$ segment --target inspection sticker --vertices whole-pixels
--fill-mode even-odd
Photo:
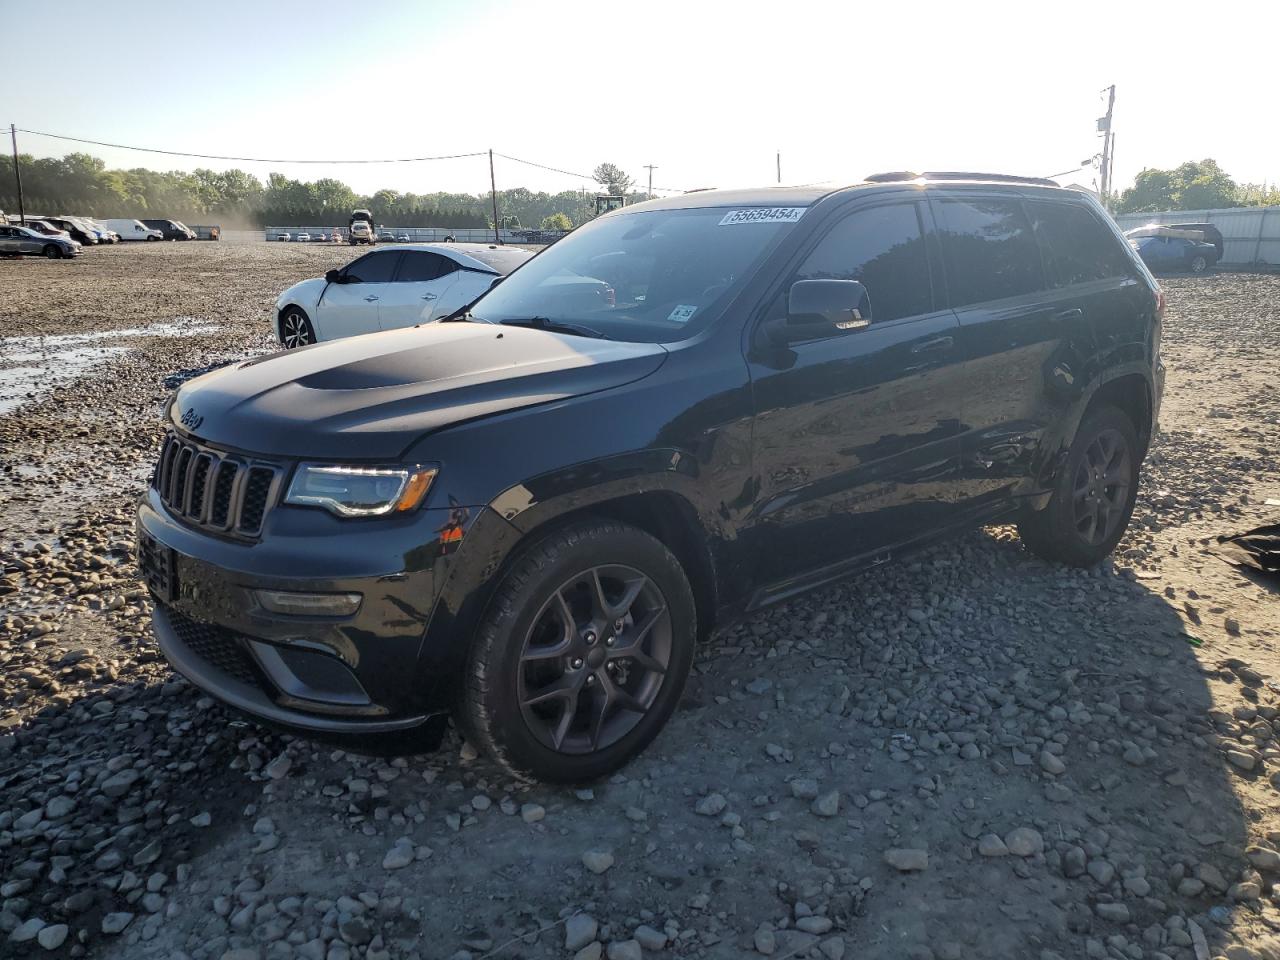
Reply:
[[[672,311],[667,318],[669,322],[682,323],[686,323],[690,320],[697,308],[695,305],[685,305],[681,304],[676,306]]]
[[[763,207],[729,211],[720,222],[720,226],[750,223],[793,223],[799,221],[806,208]]]

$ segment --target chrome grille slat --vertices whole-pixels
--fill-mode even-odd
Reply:
[[[278,496],[280,483],[284,473],[281,465],[219,451],[170,432],[162,446],[152,485],[172,515],[190,525],[241,538],[256,538],[260,533],[265,519]]]

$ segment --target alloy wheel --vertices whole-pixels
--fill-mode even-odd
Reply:
[[[288,311],[282,319],[282,330],[284,347],[291,349],[311,344],[311,334],[306,319],[295,311]]]
[[[1207,268],[1207,261],[1205,257],[1198,255],[1192,261],[1190,265],[1191,271],[1194,273],[1203,273]]]
[[[636,726],[656,701],[671,662],[673,635],[668,604],[654,581],[635,569],[620,564],[589,568],[561,584],[542,605],[525,637],[519,661],[518,694],[521,713],[529,729],[544,746],[561,753],[584,754],[604,749],[619,741]]]
[[[1099,433],[1087,447],[1075,474],[1073,485],[1074,520],[1077,533],[1086,544],[1097,545],[1107,540],[1124,520],[1126,504],[1132,479],[1131,456],[1126,439],[1118,430],[1108,428]]]

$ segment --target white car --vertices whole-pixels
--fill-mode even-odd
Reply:
[[[279,241],[286,242],[291,241],[292,237],[289,232],[282,232],[275,238]]]
[[[299,232],[295,238],[295,242],[310,242],[311,238],[309,233],[303,232]]]
[[[330,270],[325,277],[302,281],[282,293],[276,303],[275,333],[280,343],[290,349],[314,343],[441,320],[468,305],[489,289],[492,284],[534,256],[533,252],[517,247],[480,244],[457,243],[451,244],[418,244],[378,250],[362,256],[340,270]]]

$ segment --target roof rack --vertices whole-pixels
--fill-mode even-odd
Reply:
[[[1052,186],[1059,186],[1056,182],[1047,178],[991,173],[955,171],[929,171],[918,174],[907,170],[869,175],[864,179],[868,182],[883,183],[904,182],[917,179],[930,180],[964,180],[1018,183]]]

